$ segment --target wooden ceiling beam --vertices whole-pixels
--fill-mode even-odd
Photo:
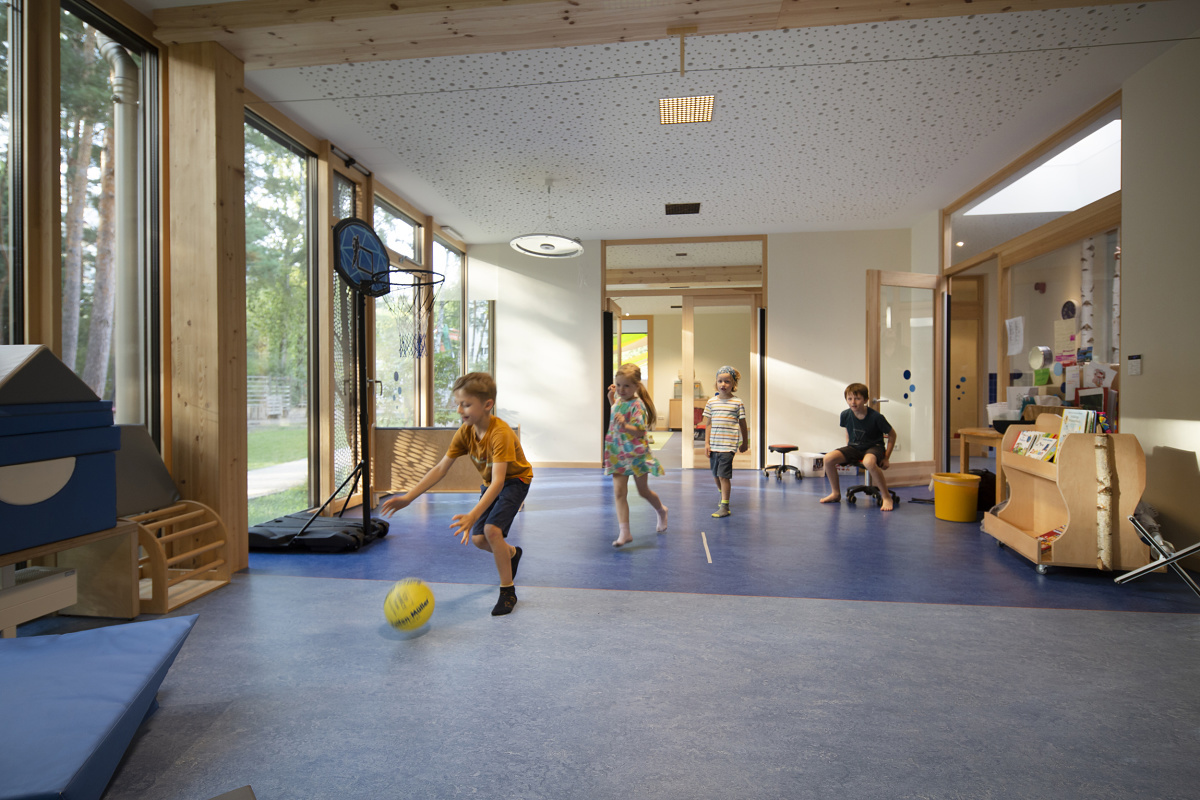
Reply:
[[[168,45],[215,40],[243,61],[247,70],[488,53],[669,38],[667,30],[693,26],[700,36],[806,27],[1114,4],[1127,0],[814,0],[709,0],[701,5],[693,0],[656,0],[652,2],[617,2],[610,0],[250,0],[160,9],[154,12],[155,37]]]
[[[607,271],[606,282],[609,286],[624,285],[675,285],[682,284],[691,285],[706,284],[715,285],[736,283],[747,284],[761,284],[762,274],[762,266],[716,266],[712,267],[681,267],[626,269],[611,269]]]

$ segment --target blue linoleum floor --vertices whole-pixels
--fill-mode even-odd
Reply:
[[[905,502],[889,515],[870,504],[822,506],[823,481],[763,480],[757,472],[735,472],[732,517],[711,519],[718,497],[709,475],[675,469],[651,483],[671,509],[670,530],[658,536],[651,508],[631,497],[635,543],[617,550],[610,481],[594,470],[542,470],[510,537],[526,550],[517,579],[520,601],[510,617],[492,618],[497,579],[491,556],[451,537],[449,519],[475,502],[468,494],[430,494],[394,518],[391,534],[354,554],[256,553],[232,584],[173,612],[198,615],[197,624],[159,691],[159,709],[140,729],[102,800],[205,800],[249,783],[260,800],[376,800],[383,798],[659,799],[886,800],[1193,798],[1200,779],[1200,696],[1193,685],[1200,652],[1200,602],[1172,575],[1154,575],[1121,587],[1094,570],[1055,570],[1044,576],[971,524],[936,521],[931,505],[907,503],[926,489],[900,489]],[[428,580],[437,599],[433,618],[420,632],[401,634],[385,624],[381,605],[392,580],[411,575]],[[52,616],[20,627],[19,635],[63,633],[107,621]]]
[[[1048,608],[1198,613],[1200,602],[1173,574],[1153,574],[1119,587],[1110,575],[1093,570],[1054,568],[1040,576],[1026,559],[999,545],[976,524],[936,520],[933,506],[908,501],[932,496],[926,487],[897,489],[902,501],[896,510],[885,514],[868,501],[823,506],[817,500],[828,491],[824,479],[765,479],[753,471],[735,471],[730,518],[712,519],[719,495],[707,472],[674,470],[649,482],[670,509],[669,531],[655,535],[655,515],[649,504],[631,492],[630,503],[634,543],[618,549],[611,547],[617,528],[610,481],[597,470],[540,469],[509,537],[525,551],[517,579],[518,586],[657,591],[733,595]],[[429,493],[392,518],[390,534],[357,552],[334,554],[256,551],[250,555],[250,574],[389,580],[412,575],[433,582],[494,584],[495,570],[490,554],[460,544],[449,532],[450,517],[469,508],[476,498],[460,493]]]

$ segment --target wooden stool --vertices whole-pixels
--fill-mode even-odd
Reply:
[[[788,453],[796,451],[798,447],[794,445],[786,444],[773,444],[768,446],[769,452],[777,452],[781,454],[782,460],[781,464],[773,465],[769,465],[763,468],[764,477],[768,477],[770,472],[774,472],[777,480],[781,480],[783,475],[788,472],[794,472],[797,481],[802,480],[803,475],[800,469],[796,466],[787,463],[786,458]]]

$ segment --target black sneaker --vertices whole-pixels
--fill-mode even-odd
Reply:
[[[511,613],[517,602],[517,596],[515,592],[515,587],[501,587],[498,601],[492,610],[491,615],[494,616],[506,615]]]
[[[519,563],[523,552],[522,547],[516,546],[514,554],[511,559],[511,569],[512,577],[515,581]]]

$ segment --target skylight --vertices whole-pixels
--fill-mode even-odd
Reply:
[[[1114,120],[1057,155],[1018,180],[964,212],[967,216],[1025,213],[1071,212],[1121,189],[1121,121]]]

